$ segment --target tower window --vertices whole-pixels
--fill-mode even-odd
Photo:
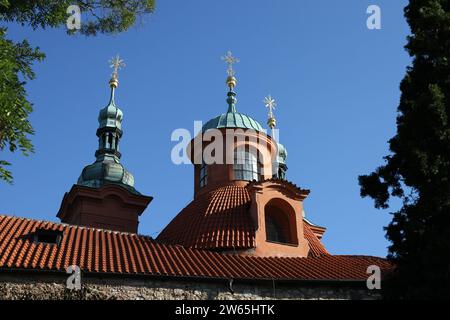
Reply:
[[[108,138],[108,148],[111,149],[112,149],[113,142],[112,144],[112,142],[113,138],[112,133],[109,133]]]
[[[202,187],[206,186],[207,182],[207,165],[204,163],[202,163],[200,170],[200,187]]]
[[[234,151],[234,162],[233,166],[234,174],[234,180],[246,180],[250,181],[255,180],[259,180],[261,169],[260,163],[257,156],[247,150],[240,150],[239,148]]]

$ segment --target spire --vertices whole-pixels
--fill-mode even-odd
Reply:
[[[125,65],[118,55],[109,61],[113,71],[109,83],[111,94],[108,105],[100,110],[98,118],[99,124],[96,134],[98,138],[99,144],[95,154],[95,162],[84,167],[78,179],[77,184],[64,196],[58,215],[62,222],[96,228],[110,229],[115,231],[137,233],[140,216],[152,199],[139,193],[134,187],[134,176],[124,166],[120,161],[119,142],[122,136],[121,126],[124,113],[116,106],[114,99],[115,90],[118,86],[118,70]]]
[[[124,168],[120,161],[121,155],[119,151],[119,143],[123,134],[122,129],[123,112],[115,103],[114,99],[115,91],[119,84],[118,77],[118,70],[126,66],[118,55],[109,61],[110,66],[113,70],[109,83],[111,90],[111,95],[108,105],[100,110],[98,118],[99,126],[96,133],[98,140],[98,148],[95,153],[96,159],[94,163],[85,167],[82,172],[78,180],[78,184],[91,187],[100,187],[105,184],[112,183],[118,184],[123,186],[134,193],[138,193],[134,188],[134,176]]]
[[[232,52],[228,51],[225,56],[221,57],[222,60],[228,65],[227,70],[227,75],[226,83],[229,89],[228,93],[227,94],[227,100],[226,100],[229,106],[227,113],[235,113],[236,109],[235,104],[237,103],[236,94],[234,91],[234,87],[236,86],[237,82],[237,80],[235,76],[235,72],[233,68],[233,64],[240,62],[238,61],[240,60],[235,57],[233,57]]]
[[[97,131],[97,135],[99,138],[99,147],[96,153],[97,161],[101,161],[105,159],[114,159],[117,163],[121,156],[119,149],[119,141],[122,136],[122,132],[121,127],[123,115],[122,111],[115,105],[115,91],[119,84],[118,75],[118,70],[123,68],[125,65],[122,59],[117,55],[109,60],[110,66],[113,70],[109,81],[109,85],[111,90],[109,103],[105,108],[101,109],[98,117],[99,127]]]

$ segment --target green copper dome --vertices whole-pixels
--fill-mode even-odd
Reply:
[[[202,133],[209,129],[230,128],[236,128],[251,129],[260,132],[264,130],[260,123],[248,116],[244,114],[240,113],[236,111],[235,105],[237,101],[236,97],[236,93],[233,91],[229,91],[228,94],[227,102],[229,106],[227,113],[222,114],[208,121],[202,128]]]
[[[241,113],[235,112],[227,112],[210,120],[203,126],[202,131],[204,132],[209,129],[218,128],[237,128],[252,129],[256,131],[263,131],[262,126],[257,121],[246,115]]]
[[[123,186],[136,194],[137,192],[134,188],[134,178],[132,174],[126,170],[122,164],[113,158],[109,159],[105,158],[103,161],[97,161],[85,167],[82,172],[79,178],[77,184],[87,186],[89,187],[98,188],[106,184],[118,184]]]
[[[115,104],[114,100],[111,100],[109,104],[104,108],[100,111],[98,119],[99,123],[99,127],[113,127],[117,128],[121,130],[121,125],[123,117],[123,113]]]

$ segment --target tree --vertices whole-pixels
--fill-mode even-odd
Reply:
[[[406,49],[412,58],[412,63],[400,85],[401,93],[397,119],[397,133],[389,142],[391,154],[385,157],[385,163],[369,175],[360,176],[361,196],[374,198],[376,208],[388,208],[392,197],[396,197],[402,199],[402,207],[397,211],[392,213],[393,219],[385,229],[387,238],[391,241],[388,257],[396,266],[385,286],[387,298],[398,298],[415,299],[450,298],[450,0],[411,0],[404,13],[411,30]]]
[[[67,30],[68,34],[79,33],[88,36],[93,36],[99,33],[110,34],[123,32],[136,23],[137,18],[154,11],[154,0],[12,0],[0,0],[0,21],[30,26],[34,29],[51,27],[53,28],[65,26],[69,15],[66,11],[70,5],[78,5],[83,16],[80,30]],[[34,79],[35,75],[32,69],[33,62],[44,60],[45,55],[36,48],[32,48],[26,40],[16,43],[6,38],[8,28],[2,27],[0,31],[0,152],[6,149],[12,152],[20,150],[25,156],[34,151],[33,146],[29,137],[34,132],[28,118],[33,109],[32,104],[27,98],[25,87],[26,81]],[[12,183],[13,179],[12,173],[5,168],[11,164],[0,158],[0,180]]]
[[[24,82],[19,79],[19,75],[26,79],[33,79],[35,76],[31,68],[32,61],[41,60],[45,57],[38,49],[32,49],[26,41],[16,44],[9,40],[5,39],[6,30],[4,28],[0,30],[0,133],[0,150],[4,150],[7,146],[12,153],[18,148],[26,155],[33,151],[33,146],[27,135],[34,134],[33,129],[28,119],[29,114],[32,110],[32,105],[26,98],[26,94],[24,86]],[[8,182],[12,182],[12,173],[4,168],[11,163],[0,159],[0,178]]]

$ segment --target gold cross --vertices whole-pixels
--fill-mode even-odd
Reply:
[[[116,57],[114,57],[109,60],[110,66],[113,70],[112,76],[113,78],[117,78],[118,76],[118,70],[121,69],[126,66],[122,59],[120,59],[119,55],[116,55]]]
[[[275,109],[276,105],[275,99],[271,97],[270,93],[269,95],[264,98],[263,102],[268,109],[269,107],[269,117],[272,118],[273,118],[273,110]]]
[[[233,64],[237,63],[240,61],[237,58],[232,56],[232,52],[230,51],[228,51],[226,55],[220,58],[228,64],[227,72],[228,76],[232,77],[233,75],[234,77],[235,73],[233,69]]]

